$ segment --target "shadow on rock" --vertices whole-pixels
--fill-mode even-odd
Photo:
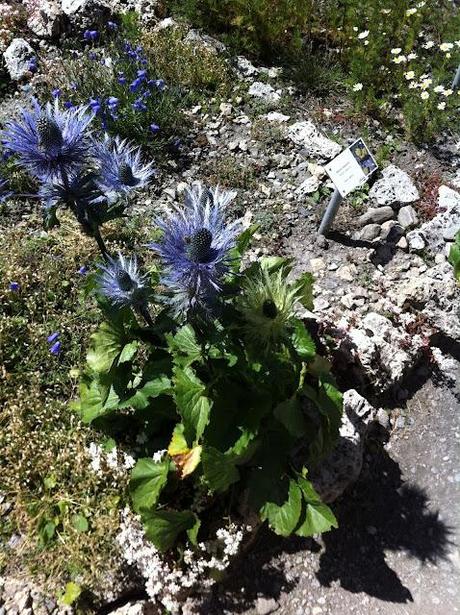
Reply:
[[[339,522],[339,530],[323,536],[325,549],[321,556],[316,576],[322,585],[330,586],[333,581],[339,581],[341,586],[351,592],[364,592],[381,600],[400,603],[413,601],[411,593],[401,582],[395,571],[390,568],[385,559],[385,551],[404,551],[408,556],[416,558],[423,563],[435,563],[447,557],[451,531],[440,519],[438,511],[430,510],[428,496],[423,490],[402,480],[399,465],[382,450],[376,461],[339,503],[336,510]]]
[[[249,554],[237,566],[226,581],[213,589],[212,593],[198,605],[194,605],[193,612],[202,615],[220,615],[224,612],[242,613],[254,608],[261,599],[268,605],[273,601],[273,609],[264,612],[276,612],[277,598],[289,592],[301,581],[291,566],[286,566],[291,554],[305,553],[306,567],[310,561],[320,585],[329,586],[338,581],[343,589],[354,593],[363,592],[384,601],[399,603],[412,602],[411,591],[403,585],[397,574],[385,561],[386,551],[402,551],[424,563],[435,563],[447,557],[451,531],[440,519],[438,512],[428,509],[428,495],[421,489],[402,480],[399,465],[379,446],[371,463],[364,469],[358,482],[333,506],[339,521],[339,529],[322,536],[323,548],[312,539],[281,539],[263,528]],[[286,567],[289,567],[289,581],[286,575]]]

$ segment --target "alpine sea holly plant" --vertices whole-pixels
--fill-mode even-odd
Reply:
[[[243,230],[237,222],[227,222],[225,209],[233,194],[196,186],[187,190],[185,206],[173,210],[157,223],[163,234],[151,247],[159,256],[158,268],[151,274],[152,291],[134,261],[121,256],[102,268],[95,281],[105,320],[93,337],[76,407],[83,421],[107,429],[131,448],[142,442],[142,451],[132,471],[130,487],[132,506],[142,519],[146,535],[159,551],[170,551],[179,557],[187,541],[191,549],[209,536],[223,518],[251,518],[256,514],[278,534],[308,536],[337,527],[334,514],[320,499],[309,480],[308,472],[335,445],[343,405],[326,360],[317,355],[314,341],[303,321],[296,314],[297,305],[312,309],[312,279],[310,273],[290,282],[291,262],[281,257],[265,258],[245,266],[243,256],[255,228]],[[150,304],[152,319],[146,328],[137,317]]]
[[[21,120],[8,122],[0,136],[6,154],[16,155],[18,164],[29,172],[39,184],[38,195],[43,204],[45,228],[51,228],[59,223],[56,213],[59,207],[64,206],[71,210],[84,232],[95,238],[104,257],[108,259],[108,253],[99,228],[106,222],[123,215],[126,205],[126,197],[133,190],[144,187],[150,180],[154,172],[151,164],[143,165],[139,150],[124,140],[107,136],[102,140],[89,130],[94,115],[84,106],[60,110],[58,101],[41,106],[34,98],[31,110],[23,109]]]

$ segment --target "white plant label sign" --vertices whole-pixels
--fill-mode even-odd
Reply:
[[[363,140],[359,138],[350,146],[324,167],[327,173],[340,193],[343,198],[357,188],[361,186],[366,182],[370,175],[378,169],[378,165]]]

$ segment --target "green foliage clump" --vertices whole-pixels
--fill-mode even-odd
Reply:
[[[454,273],[456,278],[459,283],[460,281],[460,230],[456,235],[455,240],[451,247],[449,255],[449,261],[452,265],[454,269]]]
[[[235,279],[229,274],[226,297],[219,315],[211,321],[190,313],[185,324],[172,319],[159,302],[153,324],[143,328],[129,309],[115,311],[101,299],[106,320],[94,335],[76,407],[84,423],[92,423],[127,444],[141,438],[145,445],[145,456],[138,459],[132,473],[130,487],[133,508],[142,518],[147,536],[161,552],[206,540],[221,517],[256,514],[278,534],[308,536],[337,527],[333,512],[320,500],[308,478],[308,472],[335,444],[341,419],[342,401],[326,360],[317,355],[314,340],[303,322],[295,314],[296,303],[312,308],[312,277],[308,273],[289,283],[290,261],[279,257],[267,257],[241,270],[242,256],[255,229],[249,229],[240,236],[232,258],[232,271],[241,271]]]

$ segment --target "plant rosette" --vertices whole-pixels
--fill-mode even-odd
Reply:
[[[222,573],[256,527],[265,522],[278,535],[312,536],[338,526],[330,508],[322,502],[308,478],[308,472],[333,449],[338,437],[342,411],[342,397],[333,380],[328,362],[317,354],[315,343],[303,321],[297,315],[299,306],[312,310],[312,276],[308,273],[291,280],[292,263],[287,259],[272,256],[243,267],[243,256],[256,229],[241,230],[239,223],[226,221],[226,207],[235,195],[199,185],[187,190],[185,206],[172,211],[157,223],[162,233],[158,241],[150,246],[159,256],[158,266],[147,276],[141,274],[136,261],[120,256],[101,266],[99,275],[88,283],[98,294],[106,319],[93,337],[76,407],[83,421],[108,432],[123,446],[136,451],[136,462],[131,472],[130,493],[135,529],[127,529],[122,540],[127,560],[137,565],[145,578],[155,578],[151,565],[139,561],[142,540],[148,540],[146,562],[156,561],[155,570],[168,562],[168,572],[145,584],[150,597],[163,596],[162,583],[171,582],[169,596],[180,596],[180,586],[191,587],[204,576],[214,582]],[[187,576],[178,583],[178,570]],[[173,611],[168,597],[164,606]]]

